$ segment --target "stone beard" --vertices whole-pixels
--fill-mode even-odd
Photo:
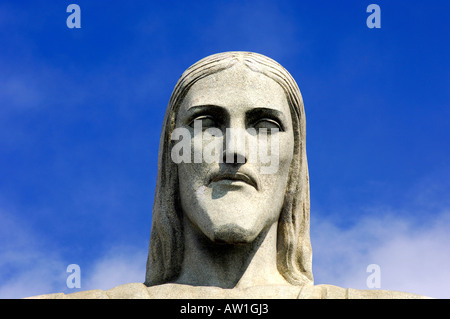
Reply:
[[[250,52],[226,52],[209,56],[197,62],[185,71],[175,86],[166,111],[160,142],[157,183],[154,201],[150,242],[145,282],[126,284],[107,290],[93,290],[68,294],[53,294],[34,297],[37,298],[422,298],[418,295],[394,291],[347,289],[330,285],[313,285],[312,252],[309,233],[310,225],[309,181],[306,153],[306,123],[302,96],[294,79],[280,64],[265,56]],[[262,148],[274,162],[268,163],[263,155]],[[236,133],[235,142],[230,142],[230,132]]]

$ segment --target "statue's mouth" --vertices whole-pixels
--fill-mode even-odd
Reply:
[[[230,173],[220,174],[222,173],[213,174],[210,180],[210,183],[222,181],[239,181],[248,184],[258,190],[258,185],[255,179],[252,177],[246,174],[239,172],[235,172],[237,173]]]

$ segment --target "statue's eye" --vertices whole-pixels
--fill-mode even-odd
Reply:
[[[205,116],[200,116],[195,118],[190,124],[190,126],[195,128],[195,125],[200,125],[202,129],[203,130],[209,128],[218,127],[218,123],[216,121],[212,116],[208,115],[203,115]]]
[[[254,124],[254,128],[257,130],[262,129],[267,129],[270,134],[271,129],[278,129],[278,131],[281,131],[282,129],[280,124],[275,120],[267,118],[264,118],[259,120]]]

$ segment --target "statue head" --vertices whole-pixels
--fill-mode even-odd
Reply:
[[[275,222],[277,229],[276,257],[278,272],[292,285],[312,284],[312,254],[309,232],[309,185],[305,143],[305,116],[302,98],[298,86],[290,74],[280,64],[265,56],[249,52],[226,52],[213,55],[200,60],[185,71],[175,86],[165,115],[160,142],[157,183],[154,202],[149,254],[147,264],[146,285],[151,286],[171,282],[178,277],[183,260],[184,242],[183,234],[186,221],[212,242],[220,244],[237,245],[250,243]],[[174,151],[177,147],[173,135],[178,130],[184,132],[183,139],[190,148],[187,161],[179,161],[174,158]],[[261,149],[269,150],[274,163],[269,163],[261,158]]]

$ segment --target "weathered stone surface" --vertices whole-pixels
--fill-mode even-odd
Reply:
[[[367,290],[347,289],[331,285],[321,285],[301,287],[292,285],[288,286],[256,286],[245,288],[226,289],[217,287],[194,286],[179,284],[166,284],[150,287],[140,283],[132,283],[118,286],[106,291],[95,290],[89,291],[84,291],[66,295],[61,293],[31,297],[30,299],[142,299],[422,299],[426,297],[420,295],[402,292],[385,290]]]
[[[309,236],[309,186],[305,142],[305,118],[301,94],[293,78],[280,64],[264,56],[248,52],[228,52],[204,58],[186,70],[174,88],[166,113],[160,143],[157,184],[153,212],[153,219],[145,285],[151,286],[172,283],[195,286],[214,286],[224,288],[246,288],[254,286],[283,285],[299,286],[312,284],[312,254]],[[191,161],[173,162],[174,143],[170,137],[184,129],[188,131],[187,137]],[[195,161],[196,154],[205,154],[208,147],[221,150],[215,153],[211,161]],[[195,133],[195,120],[201,121],[205,133]],[[269,161],[258,155],[261,149],[270,150]],[[239,132],[236,145],[229,143],[232,132]],[[262,139],[260,135],[262,129],[272,131]],[[208,129],[214,129],[222,134],[208,133]],[[265,170],[269,165],[273,170]]]
[[[126,284],[115,287],[106,291],[106,293],[110,299],[148,299],[153,297],[149,293],[148,287],[141,283],[129,283],[131,284]]]

